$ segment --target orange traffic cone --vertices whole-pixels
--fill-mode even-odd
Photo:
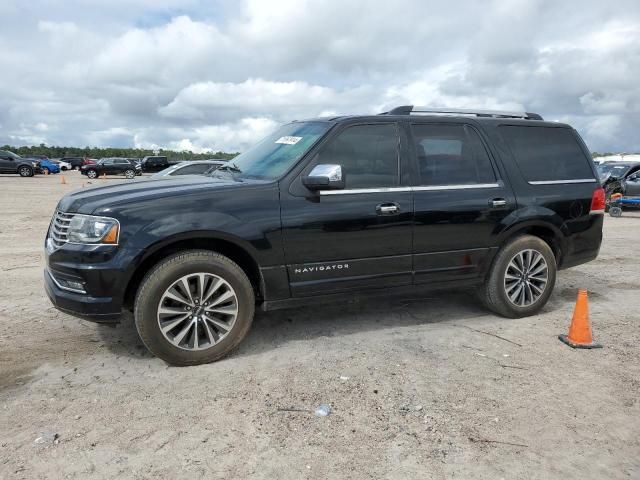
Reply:
[[[588,349],[595,348],[602,348],[602,345],[593,341],[589,318],[588,301],[587,291],[583,289],[579,289],[573,316],[568,335],[559,335],[560,340],[573,348],[584,348]]]
[[[61,182],[59,183],[63,184],[66,184],[66,180],[64,175],[61,175]]]
[[[103,173],[102,178],[105,179],[106,179],[106,173]]]

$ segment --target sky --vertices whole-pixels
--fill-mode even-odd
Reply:
[[[241,151],[287,121],[325,115],[378,113],[398,105],[514,110],[540,113],[545,119],[571,123],[593,151],[640,152],[640,0],[499,0],[471,1],[235,0],[1,0],[0,5],[0,144],[133,147],[204,151]]]

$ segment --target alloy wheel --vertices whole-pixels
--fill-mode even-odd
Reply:
[[[214,346],[227,336],[233,328],[238,315],[238,299],[236,293],[230,284],[222,278],[210,273],[199,272],[186,275],[173,282],[164,292],[158,305],[157,316],[158,325],[163,335],[173,346],[189,351],[204,350]]]
[[[543,294],[547,286],[549,274],[547,262],[542,254],[536,250],[531,249],[527,249],[519,252],[512,257],[506,269],[504,279],[504,290],[509,301],[513,304],[519,307],[527,307],[537,302]]]

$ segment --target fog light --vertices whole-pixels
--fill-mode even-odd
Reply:
[[[50,276],[58,287],[64,290],[70,291],[75,293],[79,293],[86,294],[85,283],[79,280],[74,280],[57,277],[51,272],[49,272]]]

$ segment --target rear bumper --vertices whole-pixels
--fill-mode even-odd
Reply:
[[[602,231],[604,219],[604,214],[598,214],[596,215],[591,215],[587,221],[580,222],[576,221],[571,224],[573,231],[569,241],[567,241],[566,246],[559,268],[562,269],[568,268],[592,261],[598,256],[602,241]]]

